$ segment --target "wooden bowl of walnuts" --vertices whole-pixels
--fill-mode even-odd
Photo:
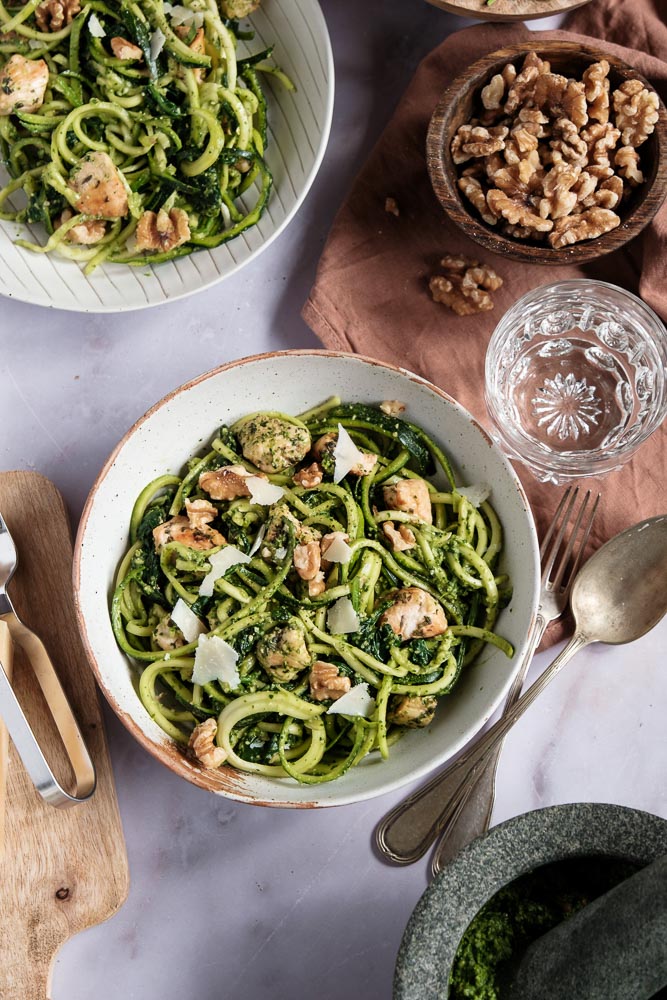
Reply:
[[[573,42],[539,42],[533,47],[526,43],[499,50],[478,61],[452,83],[433,112],[427,139],[427,163],[433,188],[447,215],[473,240],[494,252],[516,259],[539,263],[588,262],[617,249],[638,234],[650,222],[667,195],[667,111],[651,84],[624,62],[600,50]]]

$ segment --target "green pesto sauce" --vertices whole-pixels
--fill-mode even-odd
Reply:
[[[519,878],[495,894],[476,915],[462,937],[453,965],[448,1000],[503,1000],[513,967],[531,943],[638,870],[642,866],[629,861],[600,856],[569,859],[544,866]]]

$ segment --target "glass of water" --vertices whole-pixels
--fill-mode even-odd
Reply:
[[[506,453],[527,465],[540,481],[558,484],[575,477],[599,475],[621,467],[659,426],[667,413],[667,331],[658,316],[636,296],[610,283],[580,278],[539,287],[525,295],[505,314],[492,335],[486,354],[485,391],[487,406],[495,425],[495,438]]]

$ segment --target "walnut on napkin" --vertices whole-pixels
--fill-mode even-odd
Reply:
[[[434,301],[444,304],[460,316],[469,315],[493,309],[494,304],[490,293],[502,287],[503,281],[491,267],[465,256],[448,254],[443,257],[440,264],[446,275],[435,275],[430,279],[429,286]]]
[[[459,189],[484,222],[517,239],[545,240],[556,249],[582,240],[593,239],[621,224],[616,210],[632,188],[644,182],[638,150],[654,130],[658,115],[658,96],[637,79],[626,80],[611,93],[608,62],[603,59],[586,67],[579,81],[551,71],[550,63],[529,51],[520,70],[511,62],[482,89],[477,117],[459,127],[450,145],[453,162],[462,167],[458,182]]]

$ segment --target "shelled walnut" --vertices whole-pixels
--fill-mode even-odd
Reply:
[[[434,300],[447,306],[459,316],[469,315],[493,309],[494,303],[490,293],[499,289],[504,282],[491,267],[461,255],[447,255],[439,262],[445,274],[432,276],[429,283],[431,294]]]
[[[594,238],[617,227],[621,220],[617,212],[632,191],[645,182],[639,148],[653,132],[659,115],[659,97],[639,80],[627,79],[616,88],[610,80],[610,64],[604,58],[585,67],[579,80],[553,71],[549,63],[531,50],[521,66],[509,62],[482,87],[470,121],[460,126],[450,142],[451,158],[459,168],[457,184],[461,194],[484,223],[518,240],[545,242],[556,249]],[[471,299],[463,294],[459,283],[449,274],[431,280],[433,296],[464,312],[472,311]],[[482,294],[480,309],[492,308]]]

